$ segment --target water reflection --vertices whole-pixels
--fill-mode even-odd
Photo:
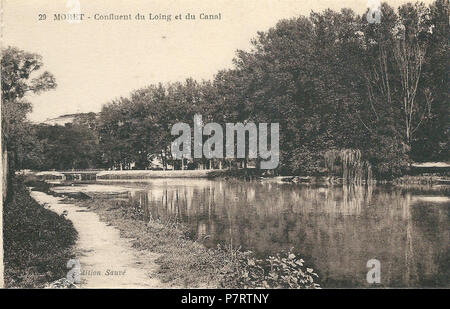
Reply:
[[[366,286],[367,260],[375,258],[381,261],[381,277],[383,286],[396,287],[429,286],[449,286],[449,205],[448,190],[422,190],[393,187],[318,187],[271,183],[209,180],[171,180],[153,180],[144,185],[125,185],[133,188],[130,198],[144,206],[147,218],[178,219],[187,225],[194,239],[202,239],[207,246],[215,246],[219,243],[252,250],[263,256],[293,246],[318,270],[324,287],[347,287]]]

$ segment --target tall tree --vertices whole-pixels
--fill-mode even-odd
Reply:
[[[29,53],[13,47],[9,47],[2,50],[1,59],[2,109],[2,145],[4,148],[2,153],[7,153],[8,177],[8,183],[10,183],[16,168],[18,147],[19,148],[27,134],[25,130],[26,115],[31,111],[32,107],[30,103],[26,100],[26,96],[31,93],[38,94],[56,87],[55,79],[52,74],[46,71],[38,75],[37,73],[43,65],[41,56],[33,53]],[[8,198],[11,192],[7,192]],[[8,188],[12,188],[9,184]]]
[[[365,28],[366,48],[367,61],[368,65],[365,76],[367,83],[367,100],[372,121],[364,123],[365,127],[374,134],[378,127],[390,127],[393,134],[400,134],[406,153],[410,150],[414,134],[420,127],[431,109],[432,95],[424,80],[424,71],[425,59],[431,33],[430,10],[421,3],[412,4],[408,3],[398,8],[398,14],[385,3],[382,8],[382,19],[380,24],[367,24]]]

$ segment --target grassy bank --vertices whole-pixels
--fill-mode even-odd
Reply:
[[[10,202],[4,204],[3,210],[4,260],[4,271],[5,287],[10,288],[20,287],[27,288],[35,288],[44,287],[47,283],[57,280],[66,276],[67,270],[66,264],[69,259],[73,258],[72,249],[77,237],[77,233],[70,221],[43,207],[31,198],[27,189],[19,179],[13,185],[14,194]]]
[[[199,242],[189,239],[187,232],[182,225],[176,222],[163,222],[156,220],[144,221],[143,209],[124,201],[117,201],[102,199],[95,199],[76,202],[78,206],[88,208],[98,214],[102,220],[111,224],[119,229],[122,237],[132,238],[134,247],[139,250],[147,250],[160,253],[161,257],[156,261],[160,266],[158,277],[164,282],[176,287],[229,288],[253,288],[260,287],[283,288],[317,288],[317,276],[311,268],[307,268],[301,258],[290,252],[281,252],[277,255],[263,260],[256,259],[252,253],[221,247],[209,249]]]
[[[450,184],[450,177],[446,176],[432,175],[413,175],[415,176],[408,175],[404,175],[404,176],[394,179],[392,182],[399,185],[402,184],[408,184],[427,185],[446,184]]]
[[[102,171],[97,174],[97,180],[134,179],[166,178],[208,178],[210,174],[214,171],[219,174],[226,171],[224,170],[160,170],[114,170],[112,171]]]

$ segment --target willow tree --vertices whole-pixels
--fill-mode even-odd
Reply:
[[[361,151],[357,149],[342,149],[338,150],[335,149],[326,151],[324,155],[325,165],[330,174],[336,174],[341,173],[343,182],[347,184],[358,184],[358,185],[372,182],[372,169],[370,163],[362,159]]]

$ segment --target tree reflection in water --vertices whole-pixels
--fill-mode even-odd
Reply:
[[[147,218],[176,219],[186,224],[193,238],[202,240],[209,248],[218,244],[231,244],[236,248],[249,249],[262,256],[293,247],[317,269],[324,287],[349,287],[366,286],[367,260],[375,258],[381,261],[381,286],[398,287],[427,286],[449,286],[449,207],[448,189],[414,189],[389,186],[315,186],[269,183],[213,180],[171,180],[151,180],[144,186],[135,187],[130,198],[144,205]],[[425,198],[432,195],[436,198]]]

